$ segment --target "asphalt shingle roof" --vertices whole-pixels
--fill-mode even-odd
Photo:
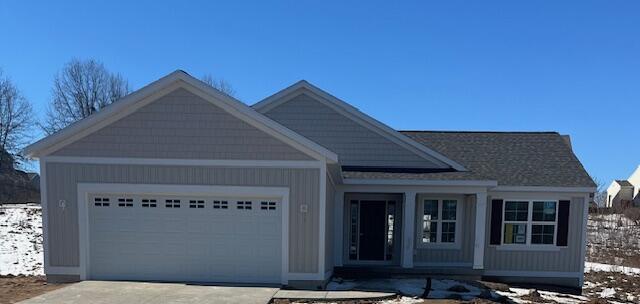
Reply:
[[[561,135],[555,132],[462,132],[440,131],[399,131],[416,141],[432,149],[465,166],[470,171],[464,172],[426,173],[416,173],[357,172],[351,171],[343,171],[344,178],[363,179],[417,179],[440,180],[497,180],[499,185],[512,186],[544,186],[567,187],[595,187],[595,184],[574,154],[570,146]]]
[[[627,180],[616,180],[617,183],[622,186],[634,186]]]

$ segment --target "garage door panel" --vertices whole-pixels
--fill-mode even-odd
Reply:
[[[186,228],[188,224],[187,218],[180,214],[176,214],[180,211],[174,210],[176,212],[168,213],[163,217],[165,220],[164,224],[163,231],[173,233],[180,233],[188,231]]]
[[[281,274],[281,215],[279,201],[275,210],[261,209],[261,200],[236,198],[157,196],[128,194],[124,195],[100,195],[110,200],[108,207],[91,200],[89,206],[89,232],[90,240],[89,277],[95,279],[184,281],[264,283],[279,283]],[[118,207],[119,197],[130,198],[133,207]],[[237,203],[251,201],[251,209],[238,209]],[[149,200],[155,200],[155,207],[150,207]],[[147,205],[142,207],[144,198]],[[197,203],[191,204],[192,199]]]

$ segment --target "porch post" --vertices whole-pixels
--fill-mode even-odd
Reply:
[[[484,259],[486,220],[487,198],[487,192],[476,192],[476,205],[475,228],[474,257],[473,264],[473,269],[484,269]]]
[[[402,247],[401,264],[403,268],[413,268],[414,241],[415,239],[415,226],[416,192],[404,192],[404,199],[402,223]]]

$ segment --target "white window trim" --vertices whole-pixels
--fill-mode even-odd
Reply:
[[[462,223],[464,222],[462,219],[462,209],[464,206],[464,198],[458,197],[453,197],[444,195],[442,196],[422,196],[417,204],[416,221],[416,248],[421,249],[461,249],[461,239]],[[438,200],[438,208],[437,233],[437,241],[434,243],[426,243],[422,241],[423,228],[424,204],[425,200]],[[455,242],[449,243],[441,243],[442,229],[442,216],[443,208],[442,210],[443,200],[456,200],[456,220],[454,221],[446,220],[446,222],[455,222],[456,229],[455,234]]]
[[[557,247],[558,220],[559,200],[553,199],[504,199],[502,206],[501,242],[497,249],[500,250],[518,250],[541,251],[557,251],[561,248]],[[526,244],[504,244],[504,237],[505,225],[508,223],[526,223]],[[533,221],[533,202],[555,202],[555,220],[552,222]],[[531,243],[532,227],[534,225],[554,225],[554,240],[553,244],[535,244]],[[528,202],[528,208],[527,221],[507,221],[505,218],[506,202]]]

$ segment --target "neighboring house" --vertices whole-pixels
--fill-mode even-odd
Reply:
[[[27,175],[30,185],[35,189],[39,190],[40,188],[40,175],[37,173],[32,172],[28,172]]]
[[[632,206],[640,206],[640,165],[631,175],[627,180],[614,180],[607,189],[607,195],[605,205],[605,207],[611,207],[626,208]]]
[[[545,283],[581,287],[583,280],[588,201],[596,186],[570,148],[567,138],[553,132],[473,132],[397,131],[303,80],[249,107],[179,70],[129,95],[97,113],[26,148],[27,155],[40,159],[44,218],[45,274],[53,281],[89,279],[269,283],[301,287],[322,287],[334,272],[363,269],[393,273],[453,274],[507,280]],[[428,117],[428,105],[420,110]]]

